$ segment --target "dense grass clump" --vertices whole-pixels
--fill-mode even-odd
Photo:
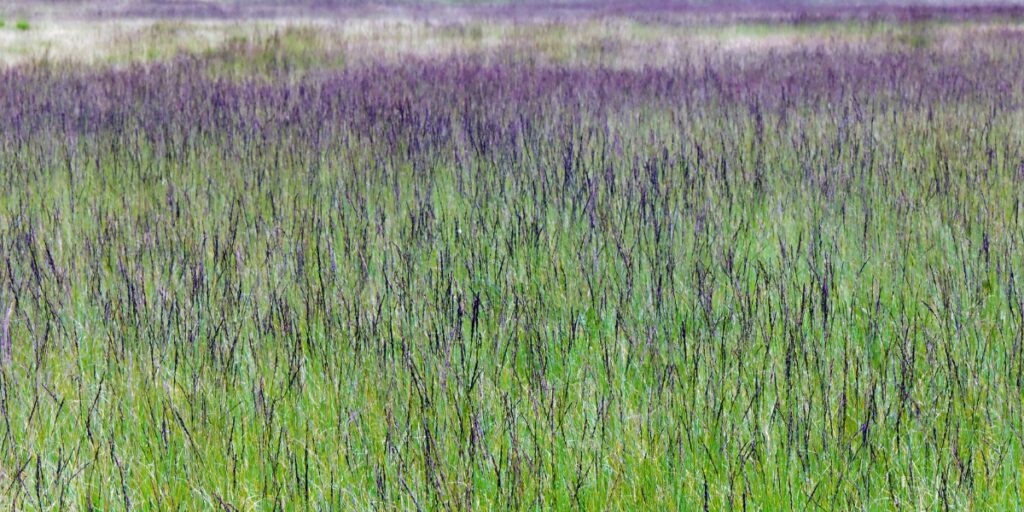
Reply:
[[[209,55],[109,69],[42,63],[0,71],[0,271],[0,504],[21,509],[561,509],[749,509],[1012,508],[1023,500],[1024,224],[1020,217],[1024,195],[1024,54],[1019,33],[1007,30],[974,39],[971,46],[897,45],[885,52],[849,45],[744,53],[712,48],[668,66],[631,69],[531,62],[514,49],[433,58],[365,59],[335,70],[269,66],[253,77],[217,73]]]

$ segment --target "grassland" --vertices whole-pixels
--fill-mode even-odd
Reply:
[[[0,247],[0,506],[21,510],[544,510],[583,509],[766,510],[1015,509],[1024,499],[1024,297],[1018,284],[1024,271],[1024,25],[1006,15],[905,18],[682,19],[633,13],[523,18],[495,12],[461,16],[446,14],[316,20],[132,20],[29,18],[30,30],[0,29]],[[87,52],[59,43],[70,32],[91,41]]]

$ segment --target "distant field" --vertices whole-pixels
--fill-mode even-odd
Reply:
[[[126,18],[81,15],[91,10],[83,6],[63,13],[38,7],[35,15],[10,16],[0,32],[0,63],[15,64],[41,61],[111,66],[169,60],[179,56],[207,57],[211,54],[249,58],[253,52],[280,54],[291,67],[336,69],[346,60],[374,61],[473,54],[515,53],[518,58],[555,64],[594,65],[605,67],[677,67],[693,61],[725,54],[784,52],[854,46],[862,51],[885,52],[923,45],[948,52],[973,43],[975,37],[987,39],[1006,33],[1016,36],[1024,30],[1024,9],[1017,15],[1016,8],[910,10],[906,8],[837,10],[821,9],[802,14],[788,10],[748,9],[733,13],[717,9],[617,10],[578,7],[576,12],[547,6],[528,16],[518,8],[506,13],[499,8],[416,8],[388,6],[331,10],[332,15],[238,18],[201,16],[202,10],[194,10],[191,17],[138,16]],[[18,31],[16,22],[25,22],[29,28]]]
[[[37,3],[0,6],[0,444],[0,507],[15,510],[1015,510],[1024,500],[1024,20],[1017,7],[960,7],[595,4],[431,5],[176,3]]]

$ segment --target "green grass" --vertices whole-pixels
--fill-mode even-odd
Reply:
[[[739,56],[713,49],[675,79],[704,78],[663,98],[617,81],[615,71],[543,76],[546,67],[512,66],[535,45],[556,53],[562,70],[583,66],[548,35],[569,33],[562,27],[508,53],[456,58],[437,75],[349,64],[350,53],[325,51],[318,33],[297,28],[261,41],[238,36],[216,50],[189,55],[170,67],[92,68],[54,63],[15,70],[0,113],[12,125],[0,138],[0,289],[0,337],[11,340],[12,358],[0,368],[0,505],[19,510],[300,510],[508,510],[861,510],[1014,509],[1024,498],[1022,311],[1024,158],[1020,91],[990,85],[1016,83],[1022,58],[1010,43],[985,38],[978,54],[937,54],[927,45],[893,43],[894,69],[881,66],[875,49]],[[958,72],[979,79],[961,96],[927,87]],[[835,97],[802,79],[831,74]],[[320,101],[339,101],[346,115],[319,112]],[[784,79],[812,91],[783,93],[773,85]],[[222,129],[217,116],[249,122]],[[493,77],[484,61],[509,66]],[[520,96],[501,91],[532,85]],[[506,131],[526,118],[531,128]]]

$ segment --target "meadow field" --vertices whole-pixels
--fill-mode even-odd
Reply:
[[[659,6],[655,3],[341,6],[328,2],[251,12],[200,1],[151,17],[141,0],[106,11],[92,3],[17,2],[0,8],[0,446],[0,509],[19,510],[1017,510],[1024,501],[1024,118],[1024,7]]]

